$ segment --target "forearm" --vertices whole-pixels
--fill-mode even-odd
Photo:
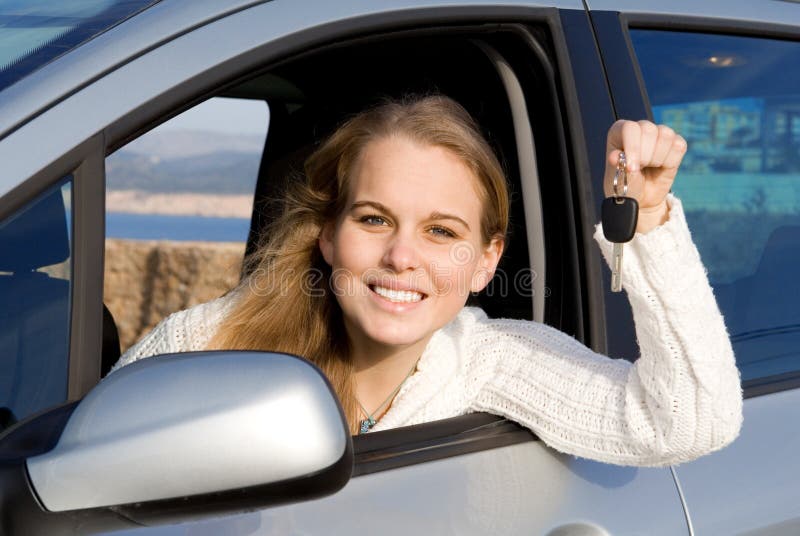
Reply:
[[[661,449],[663,458],[673,463],[689,459],[722,447],[737,436],[741,422],[741,392],[739,376],[729,338],[698,253],[692,242],[679,201],[675,200],[668,223],[643,235],[638,235],[625,248],[622,277],[633,310],[641,356],[631,371],[626,390],[626,412],[633,421],[653,421],[652,435],[657,449]],[[598,241],[605,256],[609,258],[611,245],[600,237]]]
[[[673,208],[669,225],[637,237],[626,248],[622,279],[633,308],[641,355],[635,364],[597,354],[568,335],[539,323],[492,319],[475,337],[485,343],[474,351],[491,359],[492,369],[473,372],[477,389],[470,409],[503,415],[533,430],[542,440],[559,451],[606,462],[625,465],[662,466],[692,459],[724,446],[737,436],[741,421],[741,391],[730,343],[702,265],[679,208]],[[600,239],[601,250],[609,257],[612,245]]]

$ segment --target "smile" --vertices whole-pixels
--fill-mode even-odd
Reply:
[[[389,301],[397,303],[413,303],[421,301],[424,297],[423,294],[415,291],[403,290],[395,290],[375,285],[370,285],[371,290],[380,296]]]

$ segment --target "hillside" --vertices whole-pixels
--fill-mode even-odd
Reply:
[[[182,192],[224,194],[245,194],[252,195],[260,161],[260,155],[263,148],[263,137],[256,135],[235,135],[196,131],[153,131],[119,150],[108,158],[106,170],[108,190],[134,190],[146,192]]]
[[[250,219],[252,213],[253,197],[252,193],[242,194],[230,194],[183,192],[150,192],[139,190],[115,190],[107,192],[106,198],[106,209],[109,213],[150,214],[184,216],[195,216]]]

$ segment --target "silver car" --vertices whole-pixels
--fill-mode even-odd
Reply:
[[[60,2],[10,0],[0,4],[0,531],[6,535],[116,534],[147,535],[363,534],[732,535],[800,534],[800,286],[795,275],[800,258],[800,8],[792,0],[635,2],[630,0],[454,1],[67,0]],[[742,434],[730,447],[691,463],[663,469],[620,467],[559,454],[514,422],[484,413],[351,437],[327,379],[297,356],[249,352],[204,352],[146,359],[103,378],[120,354],[120,331],[103,298],[115,287],[103,265],[108,244],[106,203],[115,157],[169,119],[216,98],[267,104],[269,132],[254,164],[245,247],[252,248],[273,212],[261,199],[274,198],[316,141],[349,114],[387,95],[439,90],[458,100],[478,119],[506,164],[514,195],[512,240],[502,268],[509,276],[473,299],[491,315],[545,321],[612,357],[634,360],[638,352],[627,299],[609,291],[610,277],[591,238],[601,200],[606,128],[618,118],[653,120],[671,125],[688,140],[690,148],[676,185],[733,341],[746,399]],[[205,191],[225,190],[224,182],[210,183]]]

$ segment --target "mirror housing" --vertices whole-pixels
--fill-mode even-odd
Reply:
[[[47,453],[28,458],[26,464],[31,484],[44,508],[52,512],[110,507],[135,519],[138,513],[158,516],[159,512],[180,518],[181,511],[219,513],[322,497],[343,488],[351,476],[353,460],[352,439],[336,395],[322,372],[304,359],[284,354],[240,351],[183,353],[140,360],[109,375],[82,400],[70,417],[56,446]]]

